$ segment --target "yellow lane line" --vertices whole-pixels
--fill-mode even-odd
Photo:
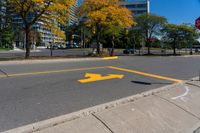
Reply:
[[[133,73],[141,75],[155,78],[160,79],[171,81],[180,83],[184,81],[180,80],[173,78],[162,76],[148,73],[144,72],[140,72],[140,71],[133,70],[122,68],[111,66],[106,67],[108,68],[118,70],[126,72]]]
[[[105,60],[118,59],[118,56],[115,56],[111,57],[104,57],[101,59]]]
[[[89,70],[102,69],[107,67],[105,66],[101,67],[97,67],[85,68],[72,69],[68,69],[56,70],[45,71],[41,72],[35,72],[21,73],[12,74],[8,74],[9,77],[14,77],[21,76],[36,75],[47,74],[56,73],[67,72],[80,71]],[[0,77],[8,77],[6,75],[0,74]]]

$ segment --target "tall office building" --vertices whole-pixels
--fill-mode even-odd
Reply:
[[[0,1],[0,30],[1,32],[3,28],[3,24],[4,18],[3,20],[4,13],[4,9],[3,2],[5,1]],[[0,48],[2,45],[2,34],[0,32]]]
[[[132,12],[133,16],[142,14],[146,13],[150,13],[150,0],[119,0],[119,5],[120,5],[127,8]],[[84,3],[84,0],[79,0],[79,7],[83,1]]]
[[[150,0],[129,0],[131,1],[120,0],[119,4],[122,6],[127,8],[132,12],[133,16],[135,16],[146,13],[150,13]]]
[[[78,0],[75,0],[75,4],[70,7],[70,11],[68,19],[68,25],[70,26],[78,23],[78,18],[76,14],[76,13],[78,6]]]
[[[53,34],[50,29],[44,26],[43,22],[37,21],[39,22],[37,22],[32,26],[33,40],[35,44],[37,36],[38,35],[40,35],[41,43],[40,45],[44,45],[44,46],[48,45],[53,42],[54,42],[56,37]],[[24,24],[23,23],[22,18],[17,15],[13,15],[13,27],[15,28],[13,28],[16,34],[15,33],[15,37],[16,47],[23,48],[24,48],[25,40],[25,33],[23,29]],[[32,15],[29,15],[29,19],[32,19]]]
[[[49,28],[45,27],[43,22],[38,21],[33,25],[32,30],[35,32],[34,35],[36,39],[36,32],[39,33],[39,34],[41,38],[41,45],[45,45],[46,46],[50,44],[52,44],[56,42],[64,43],[64,40],[54,35]],[[65,19],[67,20],[66,24],[68,25],[72,25],[77,23],[78,21],[78,19],[75,13],[77,8],[77,0],[75,0],[75,4],[70,7],[69,17]],[[20,16],[14,15],[13,18],[13,23],[15,28],[13,29],[18,29],[19,31],[23,31],[23,26],[23,22]],[[16,46],[19,47],[23,48],[24,46],[25,39],[24,38],[25,35],[24,32],[22,32],[20,36],[20,34],[16,34]],[[59,29],[64,30],[64,28],[58,23],[53,20],[56,25],[57,23],[58,28],[61,28]],[[29,16],[30,20],[32,17],[31,13]]]
[[[5,0],[1,0],[0,3],[0,28],[4,28],[3,27],[5,20],[4,18],[6,14],[6,6],[5,8],[6,1]]]

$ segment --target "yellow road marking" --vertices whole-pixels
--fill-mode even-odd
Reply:
[[[56,73],[67,72],[78,71],[89,70],[100,69],[107,68],[105,66],[103,67],[97,67],[85,68],[71,69],[56,70],[45,71],[41,72],[37,72],[23,73],[9,74],[7,75],[10,77],[24,76],[33,75],[35,75],[47,74]],[[6,75],[0,74],[0,77],[8,77]]]
[[[168,77],[158,75],[147,73],[134,70],[133,70],[122,68],[111,66],[106,67],[108,68],[118,70],[126,72],[133,73],[146,76],[155,78],[160,79],[171,81],[180,83],[184,81],[180,80]]]
[[[113,79],[121,79],[125,76],[124,75],[118,74],[108,74],[107,76],[103,76],[100,74],[86,73],[85,76],[86,79],[77,80],[80,81],[78,82],[85,83],[94,82],[99,81]]]
[[[104,57],[101,59],[105,60],[118,59],[118,56],[115,56],[111,57]]]
[[[133,70],[122,68],[111,66],[104,66],[102,67],[97,67],[85,68],[71,69],[55,70],[46,71],[40,72],[34,72],[22,73],[10,74],[6,75],[0,74],[0,77],[8,77],[6,76],[13,77],[21,76],[36,75],[47,74],[56,73],[69,72],[78,71],[91,70],[107,68],[123,71],[137,74],[146,76],[155,78],[167,80],[180,83],[184,81],[168,77],[156,75],[154,74],[147,73],[134,70]],[[83,80],[87,81],[85,80],[89,81],[89,79],[94,82],[94,80],[96,81],[100,80],[104,80],[116,78],[123,78],[124,75],[120,75],[120,76],[115,74],[111,74],[107,76],[102,76],[97,74],[95,78],[83,79]],[[92,77],[91,76],[91,74],[88,76],[88,74],[86,74],[85,77]],[[82,80],[78,81],[81,82],[82,82]]]

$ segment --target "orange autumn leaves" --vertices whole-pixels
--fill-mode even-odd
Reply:
[[[85,0],[85,1],[81,7],[80,9],[80,13],[83,17],[84,15],[88,17],[88,20],[87,25],[94,25],[97,23],[107,28],[119,27],[124,28],[130,27],[135,24],[131,13],[127,8],[121,7],[120,8],[118,0]]]

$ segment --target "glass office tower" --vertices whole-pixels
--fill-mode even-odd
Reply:
[[[134,16],[146,13],[150,13],[150,0],[128,0],[130,1],[126,0],[120,0],[120,5],[125,7],[127,8],[132,12],[133,16]]]

